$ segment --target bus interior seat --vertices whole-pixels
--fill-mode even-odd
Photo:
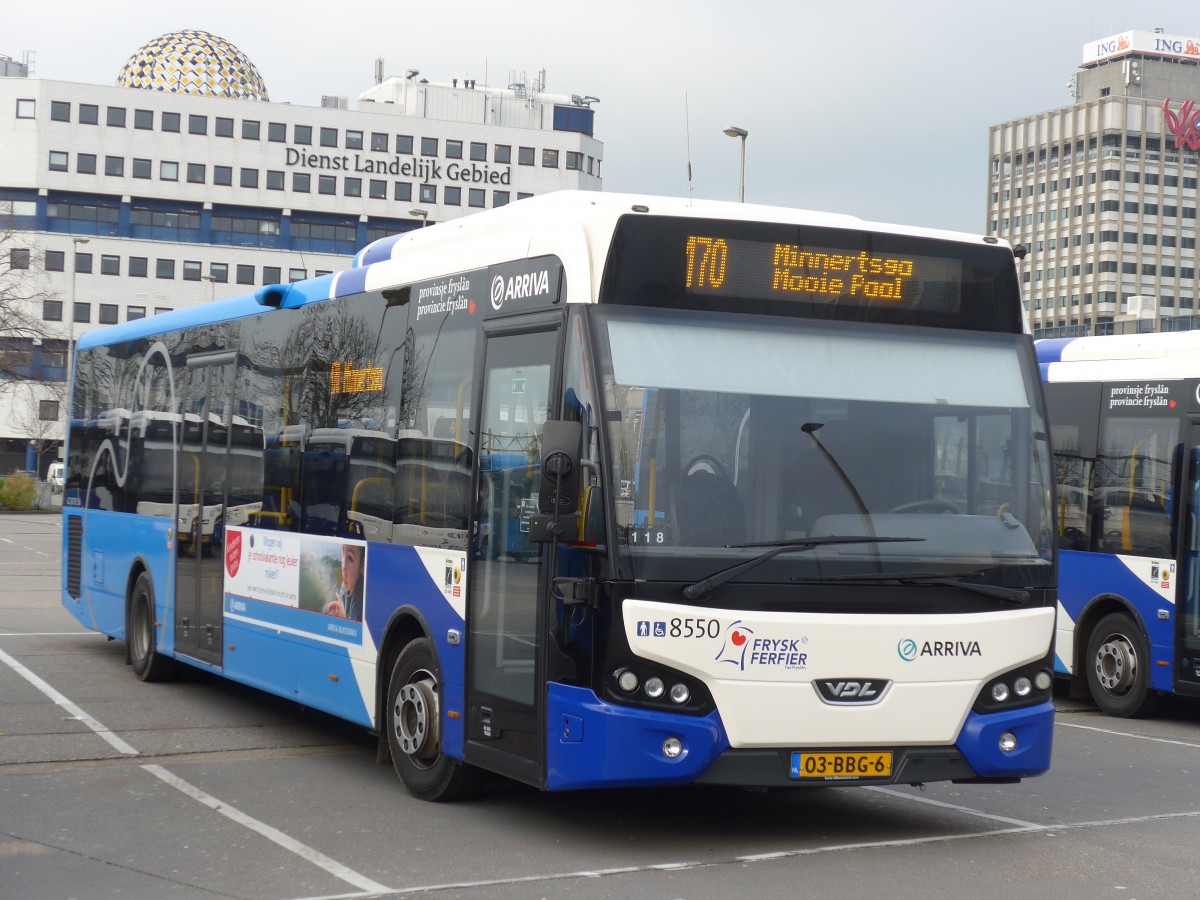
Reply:
[[[684,543],[695,546],[720,546],[744,542],[746,538],[746,516],[740,493],[735,485],[726,476],[698,469],[684,479],[676,506],[680,533]]]

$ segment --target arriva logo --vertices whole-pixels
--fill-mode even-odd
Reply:
[[[900,658],[906,662],[910,662],[914,660],[918,654],[918,645],[914,640],[905,638],[900,641],[897,648]]]
[[[549,274],[546,270],[507,277],[498,274],[493,279],[490,290],[490,298],[493,309],[499,311],[506,300],[521,299],[550,294]]]

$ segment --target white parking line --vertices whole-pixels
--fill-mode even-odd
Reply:
[[[75,704],[7,653],[0,651],[0,660],[6,664],[54,702],[65,709],[75,718],[82,722],[121,754],[134,756],[139,755],[138,751]]]
[[[1078,724],[1056,721],[1056,725],[1083,730],[1147,741],[1191,748],[1200,749],[1200,743],[1161,738],[1125,732],[1113,729],[1108,729]]]
[[[1023,828],[1029,828],[1038,827],[1036,823],[988,813],[967,807],[912,794],[889,788],[881,787],[869,787],[865,789],[878,793],[910,801],[952,810],[962,813]]]

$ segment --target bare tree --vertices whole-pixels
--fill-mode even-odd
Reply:
[[[55,295],[47,291],[42,260],[22,234],[12,229],[10,217],[4,214],[0,204],[0,392],[33,379],[30,371],[32,346],[49,336],[42,317],[42,305],[45,300],[55,299]]]
[[[64,383],[27,381],[19,384],[19,393],[12,397],[13,430],[22,437],[27,438],[32,445],[37,459],[36,471],[43,472],[47,455],[55,452],[64,438],[61,411],[68,393]],[[43,403],[55,403],[54,416],[47,418]]]

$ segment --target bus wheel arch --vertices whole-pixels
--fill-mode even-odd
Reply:
[[[433,801],[448,801],[461,799],[475,792],[482,782],[483,772],[442,753],[441,688],[441,673],[434,644],[428,637],[422,636],[406,643],[397,655],[388,680],[387,701],[382,721],[393,767],[409,792],[416,798]]]
[[[1158,706],[1159,694],[1150,686],[1150,643],[1145,627],[1138,617],[1120,598],[1110,597],[1092,605],[1077,635],[1076,676],[1086,684],[1089,695],[1105,714],[1116,717],[1133,718],[1152,714]]]
[[[153,580],[148,568],[138,562],[131,571],[130,586],[127,591],[125,632],[127,651],[127,659],[136,677],[143,681],[154,682],[169,680],[175,674],[175,661],[159,652],[157,641],[158,630],[156,601]]]

